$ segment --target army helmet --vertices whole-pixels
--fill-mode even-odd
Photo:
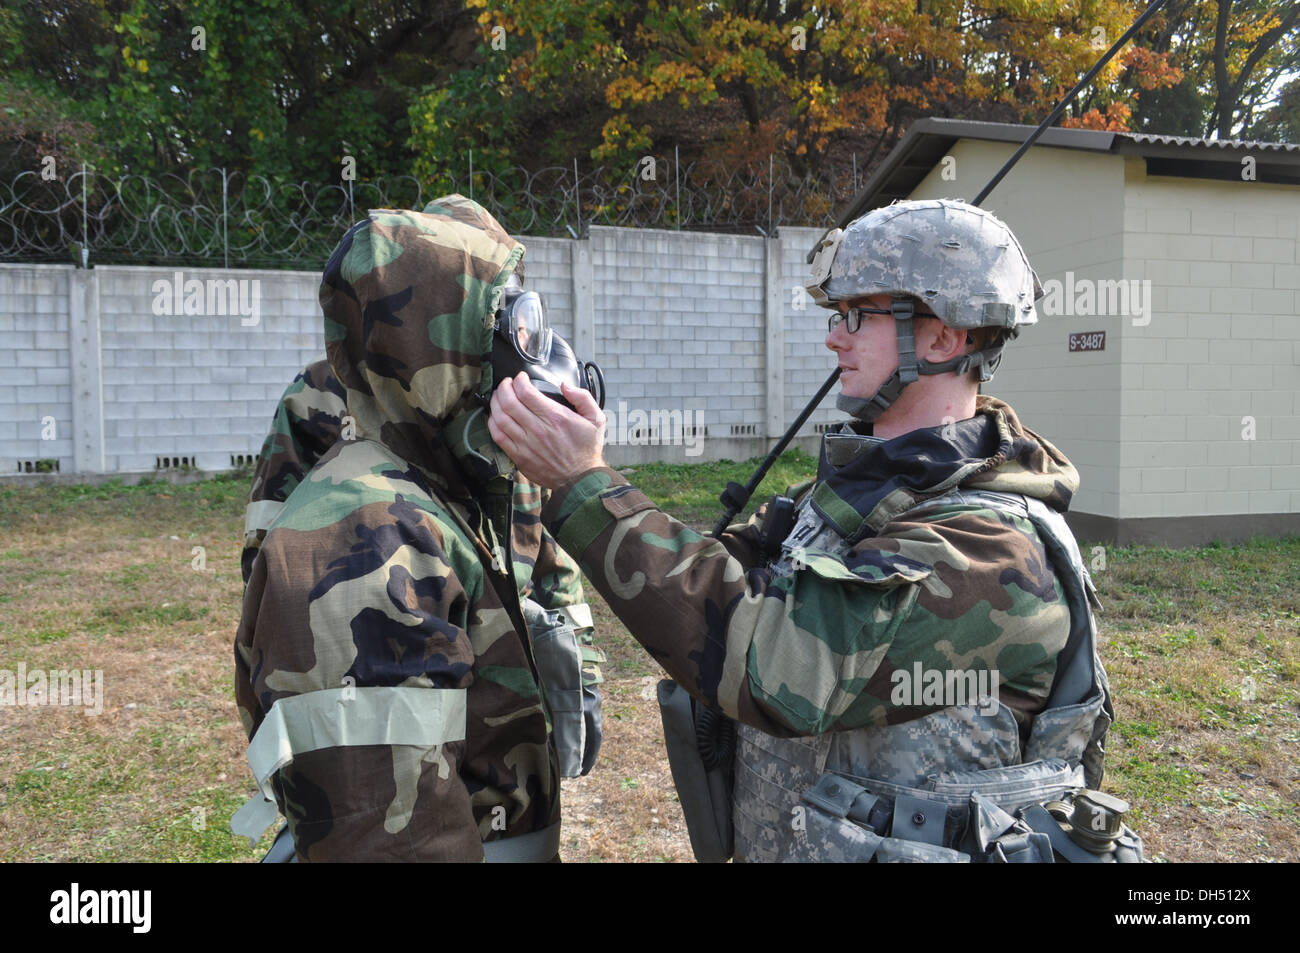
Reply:
[[[992,379],[1000,363],[1005,342],[1018,334],[1020,327],[1038,321],[1034,303],[1043,291],[1019,243],[1008,227],[989,212],[956,200],[900,201],[869,212],[842,228],[828,232],[810,254],[812,273],[806,288],[817,304],[832,309],[841,301],[877,294],[890,294],[899,349],[899,367],[870,399],[839,395],[837,407],[870,422],[888,409],[908,384],[925,375],[977,370],[981,383]],[[989,346],[968,354],[940,363],[917,360],[913,327],[914,299],[924,302],[941,322],[956,329],[996,328],[1002,331]]]
[[[926,303],[938,318],[951,327],[965,329],[994,326],[1012,329],[1038,321],[1034,303],[1043,291],[1023,249],[1008,226],[989,212],[957,200],[899,201],[864,214],[844,228],[827,233],[814,251],[812,273],[807,289],[818,305],[831,308],[839,301],[872,294],[911,295]]]

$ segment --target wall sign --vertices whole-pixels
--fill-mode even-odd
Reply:
[[[1105,347],[1106,331],[1091,331],[1087,332],[1071,333],[1069,337],[1069,352],[1084,351],[1103,351]]]

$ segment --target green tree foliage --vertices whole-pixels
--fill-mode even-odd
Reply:
[[[358,179],[414,173],[430,186],[464,184],[472,148],[475,169],[509,179],[514,167],[598,161],[629,172],[641,156],[681,147],[684,157],[731,167],[776,153],[795,174],[845,167],[851,151],[863,169],[893,144],[913,119],[926,115],[1035,122],[1142,10],[1140,0],[506,0],[0,0],[0,170],[29,169],[43,156],[55,155],[62,170],[86,160],[105,172],[169,173],[216,167],[288,181],[338,182],[345,155],[353,158]],[[1294,136],[1294,100],[1279,93],[1300,68],[1300,0],[1168,0],[1167,7],[1093,85],[1064,121],[1068,124],[1190,134]]]
[[[461,48],[474,42],[472,17],[458,0],[121,0],[4,0],[0,12],[0,48],[6,63],[5,104],[20,93],[43,98],[61,119],[90,123],[97,149],[71,137],[66,143],[105,171],[162,173],[212,167],[297,180],[338,181],[343,154],[355,157],[358,177],[408,173],[414,158],[406,145],[408,106],[416,91],[435,77],[453,73]]]
[[[1300,144],[1300,78],[1286,84],[1277,97],[1275,105],[1267,111],[1251,131],[1250,137],[1263,140]]]
[[[1170,0],[1138,38],[1145,47],[1166,57],[1167,65],[1177,70],[1183,78],[1169,88],[1142,89],[1137,71],[1129,76],[1138,98],[1133,127],[1142,131],[1222,138],[1269,138],[1285,134],[1286,124],[1278,122],[1286,110],[1280,98],[1288,78],[1300,71],[1300,0]]]

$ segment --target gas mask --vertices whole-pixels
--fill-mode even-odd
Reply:
[[[506,286],[501,307],[496,316],[492,360],[494,379],[497,383],[522,371],[527,373],[534,386],[545,395],[572,408],[562,395],[561,382],[588,390],[603,410],[605,390],[603,374],[594,362],[579,362],[570,344],[549,328],[539,295],[511,283]]]

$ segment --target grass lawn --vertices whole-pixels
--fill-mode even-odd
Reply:
[[[186,485],[0,487],[0,670],[103,670],[103,711],[98,716],[63,707],[0,707],[0,861],[254,860],[270,840],[253,849],[226,829],[231,814],[253,791],[233,701],[231,649],[243,592],[238,563],[248,478],[245,474]],[[1119,722],[1110,734],[1106,790],[1128,800],[1150,855],[1176,861],[1300,860],[1298,632],[1300,628],[1300,539],[1175,551],[1148,547],[1084,549],[1102,594],[1101,651],[1110,674]],[[565,860],[692,860],[664,754],[654,687],[662,673],[591,590],[600,643],[607,653],[604,748],[594,775],[565,783]],[[716,495],[728,480],[745,481],[753,463],[627,467],[630,479],[673,514],[702,530],[720,513]],[[811,475],[813,459],[793,452],[784,457],[755,500]]]

